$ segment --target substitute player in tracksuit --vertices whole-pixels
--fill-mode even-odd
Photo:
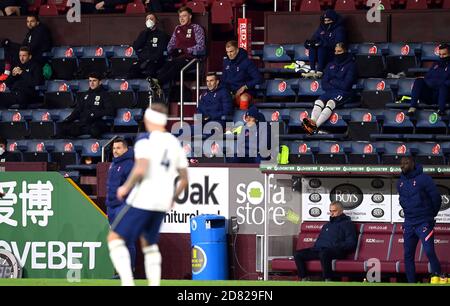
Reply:
[[[116,195],[118,188],[125,183],[134,165],[134,152],[132,148],[129,148],[125,139],[119,137],[113,141],[113,155],[114,157],[108,172],[107,185],[107,194],[106,203],[108,220],[111,226],[121,210],[126,206],[125,201],[118,199]],[[130,257],[132,269],[134,270],[136,258],[136,247],[135,245],[136,241],[131,241],[126,244],[130,253]]]
[[[328,64],[335,58],[334,53],[334,48],[337,43],[341,42],[346,43],[346,33],[343,22],[343,18],[332,9],[327,9],[320,18],[320,25],[311,39],[305,42],[305,46],[309,51],[309,59],[311,70],[307,73],[302,74],[303,77],[311,78],[321,78],[324,70]]]
[[[317,131],[318,128],[329,119],[335,109],[352,100],[353,96],[352,90],[352,86],[356,83],[357,79],[356,65],[351,54],[347,52],[347,47],[342,43],[337,43],[335,47],[335,59],[327,66],[322,82],[322,87],[325,92],[315,101],[313,109],[311,113],[311,118],[303,118],[303,127],[308,134],[312,134]]]
[[[424,173],[421,165],[417,164],[411,156],[401,158],[401,176],[397,183],[397,188],[399,196],[399,202],[404,212],[405,220],[403,225],[404,251],[405,269],[408,282],[413,283],[416,281],[415,272],[415,264],[414,260],[417,244],[420,239],[431,266],[431,271],[434,277],[438,276],[441,272],[441,267],[434,248],[434,230],[435,218],[438,213],[441,206],[441,197],[435,184],[430,176]]]

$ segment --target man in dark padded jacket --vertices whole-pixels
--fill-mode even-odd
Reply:
[[[299,250],[295,254],[295,260],[299,278],[302,280],[308,280],[305,262],[311,260],[320,259],[322,270],[322,276],[325,281],[331,281],[332,275],[332,259],[342,259],[355,250],[357,245],[357,238],[355,226],[349,217],[343,213],[343,205],[340,201],[335,201],[330,204],[330,220],[328,223],[324,224],[318,237],[313,247]]]

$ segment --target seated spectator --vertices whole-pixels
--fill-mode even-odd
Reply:
[[[160,71],[156,79],[152,79],[153,87],[156,89],[165,84],[178,78],[182,68],[194,58],[194,53],[205,52],[205,36],[204,29],[198,24],[191,23],[192,17],[192,10],[187,7],[181,7],[178,11],[180,25],[177,25],[168,44],[167,49],[169,56],[169,60]]]
[[[17,104],[24,108],[29,104],[36,103],[36,99],[38,98],[38,94],[35,89],[36,86],[43,84],[43,79],[41,66],[33,59],[29,47],[24,46],[19,49],[19,64],[12,69],[11,75],[5,82],[6,86],[10,89],[12,95],[2,95],[0,98],[0,106],[4,108]]]
[[[241,109],[248,109],[253,97],[255,94],[255,86],[263,83],[263,79],[256,66],[248,57],[247,51],[243,48],[239,48],[236,41],[230,41],[226,43],[226,51],[227,57],[224,58],[223,65],[223,71],[221,81],[223,86],[224,86],[230,91],[237,106]]]
[[[236,134],[237,136],[237,145],[236,156],[229,160],[233,163],[261,163],[260,136],[261,136],[260,129],[261,124],[265,123],[265,119],[263,114],[259,112],[259,111],[255,105],[252,105],[248,110],[245,115],[245,123],[243,126],[239,126],[233,129],[231,133]],[[269,128],[266,136],[269,140],[270,137]],[[226,132],[227,135],[231,132]]]
[[[333,61],[334,55],[334,51],[335,45],[339,42],[346,42],[346,34],[341,16],[331,9],[327,9],[321,17],[320,25],[311,39],[305,42],[305,46],[309,51],[309,59],[311,70],[308,72],[302,74],[303,77],[308,78],[321,78],[323,74],[323,71],[329,62]]]
[[[0,162],[19,162],[21,161],[19,156],[10,153],[7,149],[7,140],[1,137],[0,138]]]
[[[307,274],[305,262],[310,260],[319,259],[321,263],[323,280],[328,281],[332,281],[332,259],[343,259],[349,254],[355,251],[357,244],[357,238],[356,229],[350,218],[343,213],[343,205],[340,201],[335,201],[330,204],[330,221],[324,224],[316,241],[313,247],[299,250],[295,254],[295,262],[297,267],[298,277],[303,281],[310,280]]]
[[[334,60],[327,65],[322,83],[322,87],[325,93],[316,100],[311,114],[311,118],[303,118],[303,127],[308,134],[312,134],[316,132],[321,125],[327,121],[335,109],[343,105],[348,102],[352,101],[353,96],[352,87],[357,81],[357,76],[356,65],[352,55],[347,52],[347,47],[342,43],[336,43]]]
[[[20,46],[27,46],[30,50],[33,55],[34,61],[42,65],[45,63],[45,59],[43,57],[43,53],[51,51],[52,45],[52,39],[51,34],[47,26],[40,22],[38,15],[28,15],[26,19],[26,24],[29,30],[26,35],[22,43],[22,45],[12,42],[8,39],[2,41],[1,45],[5,50],[5,58],[6,62],[14,66],[18,64],[19,60],[16,56],[19,54],[19,50]]]
[[[414,115],[419,101],[428,104],[438,104],[438,114],[441,116],[445,115],[445,109],[449,94],[450,82],[450,52],[449,54],[450,45],[446,44],[441,44],[439,47],[439,54],[440,60],[434,64],[426,74],[424,78],[417,78],[414,83],[411,94],[411,103],[407,114],[410,116]]]
[[[205,123],[212,121],[219,122],[223,127],[225,123],[221,116],[232,115],[233,111],[233,107],[230,94],[226,89],[219,84],[220,82],[217,76],[214,72],[209,72],[206,77],[207,91],[201,95],[198,109],[198,113],[202,115],[202,122]]]
[[[168,42],[168,35],[159,29],[157,27],[158,20],[155,14],[151,13],[146,16],[146,29],[140,33],[138,37],[133,43],[133,47],[136,52],[139,60],[131,67],[128,78],[156,78],[156,72],[164,65],[164,51],[166,50]]]
[[[0,0],[0,16],[11,16],[13,15],[20,16],[21,8],[21,1],[19,0]]]
[[[101,86],[101,75],[98,73],[91,73],[89,76],[89,89],[77,104],[74,110],[63,122],[58,133],[59,137],[68,137],[66,136],[76,137],[82,135],[89,135],[95,138],[99,138],[101,134],[107,132],[108,126],[102,117],[107,116],[114,116],[114,110],[112,102],[107,91]]]

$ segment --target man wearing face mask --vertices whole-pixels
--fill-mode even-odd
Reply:
[[[438,104],[438,113],[441,117],[445,115],[445,109],[449,94],[450,80],[450,54],[449,52],[450,46],[444,43],[439,46],[439,54],[440,60],[434,64],[424,77],[416,79],[413,85],[411,96],[411,103],[407,114],[410,116],[414,115],[419,101],[428,104]]]
[[[334,48],[337,42],[346,42],[346,35],[342,17],[333,10],[329,8],[321,17],[321,22],[319,27],[316,31],[311,39],[305,42],[305,46],[309,51],[309,61],[311,69],[308,73],[302,73],[302,76],[306,78],[321,78],[323,74],[323,70],[329,62],[333,61],[334,55]]]
[[[335,56],[333,61],[329,63],[325,70],[324,77],[322,81],[322,87],[325,93],[319,97],[319,99],[315,101],[313,109],[311,113],[311,118],[307,117],[303,119],[303,127],[308,134],[312,134],[316,132],[321,125],[327,121],[336,108],[352,100],[353,96],[352,87],[357,81],[357,74],[355,62],[351,54],[347,52],[347,48],[344,43],[337,43],[335,47]]]
[[[130,69],[129,74],[127,78],[153,78],[156,76],[156,72],[164,65],[164,51],[166,50],[168,42],[168,35],[159,29],[157,27],[158,20],[155,14],[151,13],[146,16],[146,29],[142,31],[134,42],[133,47],[136,52],[138,57],[138,61],[134,63]]]

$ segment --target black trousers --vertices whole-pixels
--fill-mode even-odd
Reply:
[[[333,275],[332,268],[332,259],[342,259],[346,257],[346,253],[342,251],[338,250],[330,249],[322,249],[309,248],[296,251],[295,256],[295,261],[299,278],[303,278],[307,276],[307,272],[305,262],[312,260],[320,259],[322,270],[322,275],[324,279],[331,279]]]
[[[136,61],[138,62],[133,63],[133,64],[130,68],[127,78],[129,79],[148,78],[148,77],[155,78],[157,77],[157,71],[162,67],[162,63],[149,62],[145,65],[143,65],[143,61],[141,60]]]
[[[98,121],[90,123],[80,121],[72,122],[64,122],[59,126],[58,137],[77,137],[81,135],[90,135],[94,138],[100,138],[102,134],[108,131],[108,125],[104,122],[98,119]]]
[[[184,58],[176,58],[171,61],[166,62],[164,66],[163,66],[158,74],[157,78],[161,86],[173,80],[177,80],[179,76],[181,70],[188,62],[189,64],[190,59],[186,58],[182,57]]]

